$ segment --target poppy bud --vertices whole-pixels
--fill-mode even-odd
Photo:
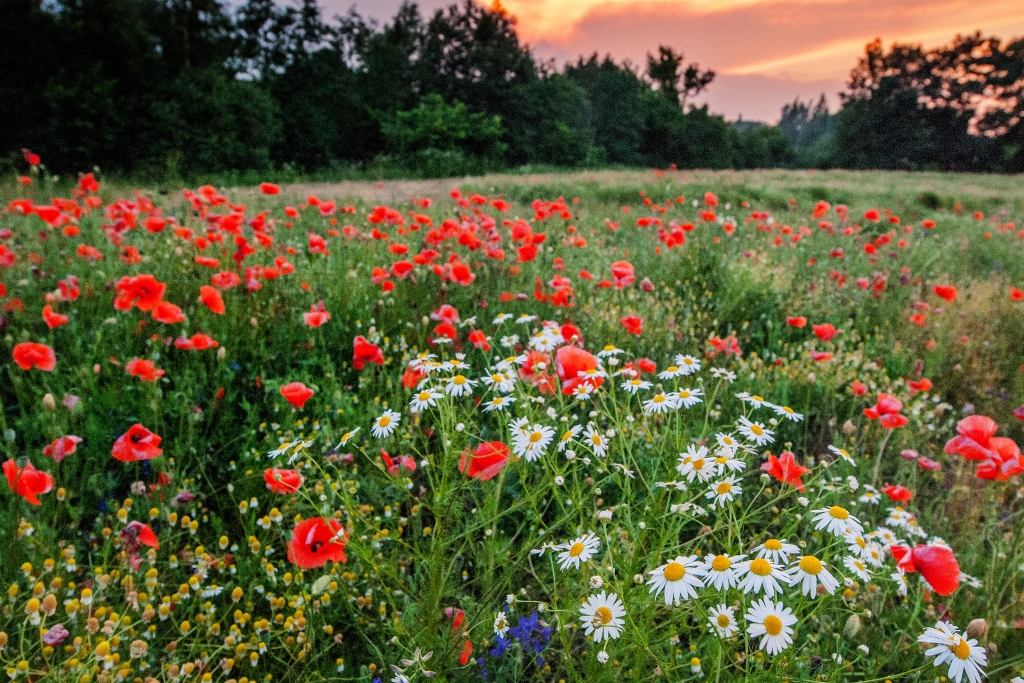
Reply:
[[[42,400],[43,406],[46,410],[51,412],[56,409],[56,404],[54,396],[50,393],[46,393]]]
[[[862,624],[859,614],[851,614],[844,625],[844,636],[850,639],[854,638],[857,635],[861,628]]]
[[[966,634],[969,638],[980,639],[986,635],[988,627],[987,621],[983,618],[977,618],[970,621],[966,629]]]
[[[854,423],[849,419],[842,425],[842,431],[845,435],[849,435],[853,433],[856,429]]]

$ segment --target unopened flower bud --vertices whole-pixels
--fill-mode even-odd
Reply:
[[[50,393],[46,393],[42,400],[43,406],[46,410],[51,412],[56,409],[56,402],[54,396]]]
[[[983,618],[977,618],[970,621],[966,629],[966,634],[969,638],[980,639],[986,635],[988,628],[987,621]]]
[[[851,614],[845,622],[844,631],[844,636],[850,639],[854,638],[861,629],[862,625],[861,619],[858,614]]]
[[[852,434],[855,430],[855,426],[851,419],[847,419],[842,426],[842,432],[846,435]]]

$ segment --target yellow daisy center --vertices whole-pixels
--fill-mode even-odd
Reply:
[[[800,561],[799,566],[802,571],[811,575],[818,575],[823,569],[822,563],[815,556],[804,556]]]
[[[717,555],[712,561],[711,566],[714,571],[721,572],[728,570],[731,566],[732,562],[728,556],[722,555]]]
[[[732,484],[728,482],[721,482],[717,487],[717,494],[722,495],[730,493],[732,489]]]
[[[452,380],[453,384],[460,385],[464,384],[466,381],[466,377],[460,374],[460,375],[455,376]]]
[[[534,431],[536,432],[531,433],[529,439],[531,443],[535,443],[539,441],[542,437],[542,433]]]
[[[573,434],[572,430],[568,430],[562,435],[561,440],[563,442],[570,440],[572,438]]]
[[[691,397],[691,393],[687,390],[683,390],[679,392],[679,396],[682,398],[687,398]]]
[[[662,394],[660,394],[655,396],[652,400],[655,403],[663,403],[666,397]]]
[[[759,402],[763,402],[765,400],[760,396],[756,395],[752,395],[754,396],[751,396],[752,400]]]
[[[966,640],[960,637],[956,646],[949,646],[951,651],[953,652],[956,657],[962,660],[967,660],[970,656],[970,646]]]
[[[427,401],[431,396],[430,392],[426,391],[419,393],[419,400],[422,401]]]
[[[764,544],[764,548],[768,550],[774,551],[778,551],[782,549],[782,543],[777,539],[768,539]]]
[[[753,424],[750,428],[751,432],[756,435],[759,436],[763,435],[764,431],[759,425]]]
[[[668,581],[673,582],[682,579],[686,572],[685,566],[677,562],[670,562],[665,567],[663,571],[664,578]]]
[[[750,567],[751,574],[752,573],[759,576],[767,576],[771,574],[772,570],[772,566],[770,562],[763,558],[757,558],[751,562]]]
[[[601,606],[595,610],[594,622],[603,625],[609,624],[613,617],[611,610],[605,606]]]
[[[575,542],[569,549],[569,555],[572,557],[578,557],[584,552],[585,548],[584,544],[580,542]]]
[[[719,614],[716,620],[720,628],[727,628],[730,624],[730,620],[727,614]]]
[[[391,423],[391,418],[387,415],[380,417],[378,423],[380,427],[386,427]]]
[[[780,618],[774,615],[769,615],[765,618],[763,623],[767,633],[772,636],[776,636],[781,633],[783,626]]]
[[[672,373],[670,372],[675,372],[679,370],[678,366],[669,366],[666,371]]]
[[[695,460],[692,464],[695,470],[701,470],[704,466],[705,462],[703,458]]]
[[[830,516],[837,519],[841,520],[845,520],[849,518],[849,512],[844,508],[840,506],[832,506],[828,511]]]

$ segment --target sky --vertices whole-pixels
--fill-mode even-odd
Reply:
[[[847,77],[868,42],[879,37],[887,47],[894,42],[922,44],[927,48],[947,43],[957,34],[978,31],[1005,39],[1024,36],[1024,3],[1020,0],[501,0],[504,7],[518,19],[518,35],[542,59],[554,59],[559,67],[583,54],[610,54],[614,60],[645,65],[647,52],[654,52],[659,44],[669,45],[685,53],[686,60],[716,71],[717,77],[697,102],[730,119],[777,122],[782,106],[796,98],[817,100],[823,92],[834,112]],[[402,0],[355,0],[357,11],[386,23],[400,6]],[[329,15],[349,9],[353,0],[321,0]],[[426,15],[454,0],[419,0],[420,10]]]

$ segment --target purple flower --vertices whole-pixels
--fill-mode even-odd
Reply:
[[[69,633],[64,627],[62,623],[56,624],[43,634],[41,638],[44,645],[52,647],[63,643],[69,635]]]

